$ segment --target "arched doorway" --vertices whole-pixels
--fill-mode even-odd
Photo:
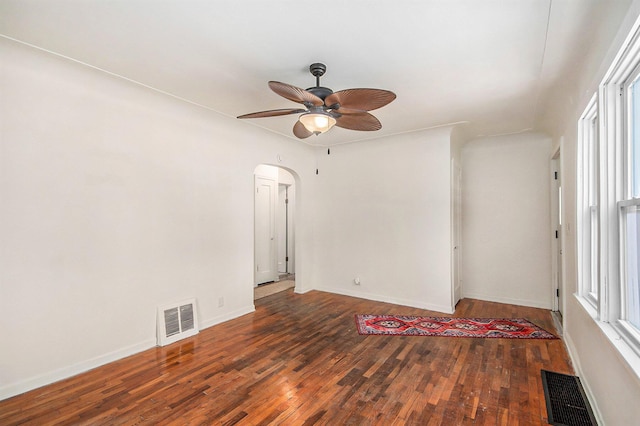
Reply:
[[[284,290],[295,286],[295,204],[296,188],[294,174],[283,168],[264,164],[256,167],[254,173],[254,298]]]

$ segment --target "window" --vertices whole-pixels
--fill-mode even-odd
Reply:
[[[581,166],[580,183],[579,206],[581,213],[579,217],[579,226],[583,231],[579,236],[579,254],[582,267],[579,272],[581,285],[580,294],[596,309],[599,295],[598,278],[599,270],[598,266],[599,252],[599,245],[598,236],[599,232],[598,219],[599,174],[598,153],[599,149],[597,103],[597,97],[594,95],[580,120],[579,131],[579,144],[578,149]]]
[[[639,283],[640,269],[640,126],[640,71],[636,70],[631,76],[632,80],[625,88],[625,137],[622,149],[623,160],[621,173],[622,183],[622,197],[618,202],[620,229],[620,236],[621,292],[622,306],[620,320],[628,333],[630,328],[633,333],[640,333],[640,288]]]
[[[627,321],[640,332],[640,289],[638,283],[640,261],[640,239],[638,235],[640,232],[640,199],[622,201],[620,202],[621,220],[622,259],[621,260],[622,265],[624,312],[623,312],[622,319]]]
[[[627,344],[640,356],[640,31],[636,28],[628,39],[609,70],[599,89],[598,95],[592,98],[578,123],[578,252],[579,294],[582,300],[596,311],[595,320],[608,323]]]

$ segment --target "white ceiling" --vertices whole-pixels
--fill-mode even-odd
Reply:
[[[384,125],[379,132],[361,132],[335,128],[325,134],[304,140],[308,143],[328,145],[364,140],[466,121],[471,135],[503,134],[543,128],[551,101],[561,95],[565,82],[578,67],[599,20],[607,9],[606,0],[353,0],[347,1],[257,0],[0,0],[0,34],[81,62],[203,106],[231,118],[250,112],[299,106],[273,93],[266,84],[271,79],[306,88],[316,84],[307,67],[313,62],[324,62],[328,68],[321,85],[337,90],[358,87],[383,88],[397,93],[397,100],[373,113]],[[247,126],[258,126],[298,141],[291,132],[296,116],[243,120]]]

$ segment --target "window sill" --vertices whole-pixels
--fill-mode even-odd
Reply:
[[[611,343],[616,350],[616,353],[625,366],[634,374],[636,379],[640,380],[640,357],[634,350],[622,337],[615,327],[609,323],[598,320],[598,312],[585,297],[575,294],[574,293],[575,298],[596,324]]]
[[[598,319],[598,314],[597,310],[591,301],[587,298],[574,292],[574,296],[583,308],[596,323],[600,322]]]

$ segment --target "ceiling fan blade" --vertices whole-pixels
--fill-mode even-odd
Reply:
[[[308,91],[288,84],[275,81],[269,81],[268,85],[275,93],[283,97],[292,101],[304,104],[310,104],[314,106],[322,106],[324,103],[322,99]]]
[[[394,93],[390,91],[379,89],[356,88],[358,89],[347,89],[336,92],[326,97],[325,104],[329,107],[335,104],[339,104],[338,112],[345,113],[350,113],[346,110],[371,111],[382,107],[393,101],[397,97]],[[342,108],[346,111],[341,111]]]
[[[312,135],[313,133],[308,130],[300,121],[296,121],[296,122],[293,128],[293,132],[295,136],[301,139],[304,139]]]
[[[365,131],[373,131],[380,130],[382,126],[379,120],[372,115],[366,112],[363,112],[358,114],[351,114],[339,116],[336,120],[336,126],[347,129]]]
[[[306,112],[308,110],[302,109],[278,109],[274,110],[270,110],[246,114],[236,117],[239,119],[254,118],[258,118],[280,116],[294,114]]]

